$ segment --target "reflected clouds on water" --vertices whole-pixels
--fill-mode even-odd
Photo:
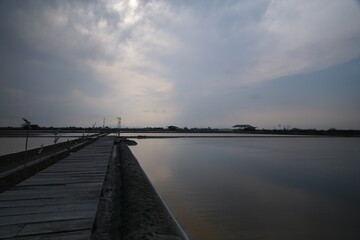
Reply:
[[[337,239],[341,238],[356,239],[360,236],[360,210],[359,206],[360,198],[359,163],[360,155],[358,139],[335,138],[283,138],[199,139],[154,139],[140,140],[138,146],[131,149],[154,184],[192,239],[262,239]]]

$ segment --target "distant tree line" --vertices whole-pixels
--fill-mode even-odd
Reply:
[[[235,129],[223,129],[207,127],[208,128],[197,128],[199,127],[190,128],[186,127],[182,128],[175,126],[168,126],[166,127],[156,127],[132,128],[128,127],[120,128],[121,132],[168,132],[191,133],[231,133],[272,134],[299,135],[310,135],[333,136],[360,136],[360,130],[343,130],[332,128],[327,130],[307,129],[294,128],[290,129],[285,128],[281,129],[257,129],[253,128]],[[56,131],[54,130],[71,131],[93,131],[111,133],[116,133],[120,130],[116,127],[112,128],[105,126],[107,127],[78,127],[74,126],[62,127],[43,127],[36,125],[31,125],[31,129],[39,131],[44,130],[44,131],[49,130]],[[0,130],[22,130],[27,129],[26,125],[19,127],[0,127]]]

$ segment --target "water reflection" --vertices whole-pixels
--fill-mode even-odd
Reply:
[[[25,150],[25,137],[0,137],[0,156],[12,153],[23,151]],[[38,148],[42,145],[46,146],[49,145],[54,144],[54,137],[52,136],[50,137],[29,137],[28,144],[28,149]],[[66,142],[66,141],[75,139],[78,137],[68,137],[64,134],[66,136],[62,136],[57,142],[58,143],[62,142]]]
[[[223,239],[360,239],[360,139],[330,138],[281,139],[277,138],[235,139],[213,139],[150,139],[138,140],[138,146],[131,149],[156,187],[176,216],[180,223],[194,240]]]

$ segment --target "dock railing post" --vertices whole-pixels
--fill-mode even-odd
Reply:
[[[28,155],[27,154],[28,139],[29,132],[29,128],[28,128],[26,137],[25,150],[25,162],[24,166],[26,167]]]
[[[120,137],[121,123],[121,117],[118,117],[118,137]]]
[[[27,133],[26,137],[25,150],[25,160],[24,167],[26,167],[27,162],[28,158],[27,149],[28,145],[28,141],[29,131],[31,127],[31,122],[24,118],[22,118],[25,123],[25,126],[27,126]]]

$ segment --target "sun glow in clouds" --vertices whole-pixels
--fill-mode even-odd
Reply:
[[[340,91],[333,91],[326,83],[317,88],[319,93],[323,91],[328,95],[314,94],[314,102],[326,102],[326,107],[312,104],[300,107],[279,105],[276,97],[282,94],[288,99],[297,94],[307,95],[306,85],[300,85],[294,93],[287,95],[285,90],[270,94],[260,87],[283,78],[303,75],[341,65],[360,57],[360,17],[359,3],[352,0],[308,0],[302,1],[284,0],[202,1],[130,0],[104,0],[100,1],[46,1],[41,4],[31,1],[25,6],[15,1],[1,1],[1,38],[2,53],[1,82],[2,102],[9,102],[9,106],[2,106],[0,120],[32,111],[40,114],[44,109],[53,110],[52,121],[56,121],[61,116],[72,115],[77,111],[81,115],[115,115],[124,115],[134,125],[182,125],[200,124],[223,126],[233,126],[234,122],[257,121],[257,125],[270,124],[277,119],[289,119],[289,125],[296,124],[291,116],[311,115],[308,120],[312,119],[320,124],[334,118],[333,123],[348,123],[345,112],[352,112],[351,118],[359,121],[357,99],[351,99]],[[354,79],[356,74],[344,70],[338,82]],[[338,84],[344,93],[358,88],[354,80],[347,86]],[[284,80],[284,85],[291,89],[291,83]],[[76,99],[76,104],[70,103],[67,99]]]

